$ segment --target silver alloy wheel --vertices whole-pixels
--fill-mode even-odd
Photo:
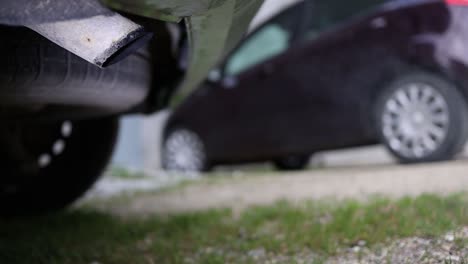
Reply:
[[[164,147],[164,163],[165,169],[172,171],[202,171],[205,166],[206,158],[202,141],[194,132],[184,129],[180,129],[172,132],[166,140]]]
[[[381,118],[383,134],[389,146],[393,151],[406,158],[415,159],[420,159],[426,157],[439,149],[447,137],[450,123],[450,113],[447,101],[441,93],[436,90],[432,85],[424,83],[409,83],[399,88],[386,100]]]

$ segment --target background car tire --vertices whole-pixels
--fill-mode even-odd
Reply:
[[[467,139],[468,131],[468,110],[465,97],[458,89],[456,85],[439,75],[432,73],[418,71],[404,75],[393,82],[383,91],[377,104],[377,111],[376,122],[381,141],[394,156],[402,163],[414,163],[444,161],[451,159],[463,150]]]
[[[168,171],[183,172],[207,172],[210,168],[207,159],[207,155],[203,141],[196,133],[188,129],[179,126],[178,128],[170,129],[165,138],[163,145],[161,158],[162,160],[162,168]]]
[[[273,163],[276,169],[283,171],[288,171],[301,170],[305,169],[308,165],[310,160],[310,156],[308,155],[294,155],[274,160]]]
[[[101,111],[106,113],[115,113],[127,110],[144,101],[151,86],[151,73],[150,56],[145,47],[119,62],[106,68],[100,68],[80,58],[46,39],[37,33],[27,28],[0,26],[0,33],[2,37],[0,44],[0,55],[2,59],[0,63],[0,104],[5,105],[17,106],[44,105],[61,105],[74,106],[73,113],[77,112],[77,107],[94,108],[90,113],[97,113]]]
[[[72,203],[91,187],[99,177],[111,158],[116,140],[118,129],[118,120],[114,118],[101,119],[72,122],[68,121],[50,124],[28,124],[13,132],[22,134],[19,142],[23,145],[19,147],[9,146],[15,152],[24,148],[25,152],[24,157],[31,156],[31,160],[25,159],[15,159],[11,152],[6,151],[5,145],[10,143],[2,142],[2,151],[0,151],[0,164],[3,171],[0,177],[0,214],[9,215],[39,213],[61,209]],[[3,131],[2,140],[15,141],[14,137],[8,137]]]

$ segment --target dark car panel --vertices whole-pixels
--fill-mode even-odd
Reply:
[[[459,27],[468,30],[467,25],[457,20],[465,18],[457,12],[468,14],[467,7],[449,6],[443,1],[398,1],[364,0],[350,2],[334,1],[305,1],[266,23],[250,35],[222,64],[222,79],[217,82],[207,82],[175,111],[168,124],[168,130],[180,124],[197,133],[204,143],[209,160],[213,163],[225,163],[273,159],[286,156],[311,154],[317,151],[373,144],[377,144],[379,140],[375,119],[376,103],[384,88],[399,76],[414,70],[436,72],[459,84],[465,94],[468,75],[466,59],[468,54],[462,54],[443,48],[452,46],[455,39],[466,39],[466,32],[460,32]],[[291,38],[288,49],[255,64],[248,64],[247,70],[230,74],[230,61],[243,46],[277,21],[287,17],[293,22],[289,25],[297,25],[296,29],[291,29]],[[268,50],[271,46],[265,45],[263,49]]]

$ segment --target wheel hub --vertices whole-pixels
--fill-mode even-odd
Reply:
[[[166,169],[170,170],[179,171],[199,171],[203,169],[205,161],[205,156],[202,142],[196,134],[190,131],[186,130],[177,130],[171,134],[165,142],[164,161]]]

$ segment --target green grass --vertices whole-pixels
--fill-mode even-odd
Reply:
[[[321,202],[310,202],[297,205],[281,202],[272,206],[251,208],[236,216],[229,210],[219,210],[165,217],[159,216],[142,219],[118,219],[106,214],[85,210],[76,211],[32,218],[0,220],[0,263],[99,263],[185,263],[188,257],[198,263],[256,263],[245,256],[248,251],[261,248],[272,254],[293,255],[308,250],[326,257],[335,254],[339,248],[347,248],[363,239],[370,246],[396,238],[412,236],[436,236],[459,227],[468,225],[468,210],[466,193],[447,197],[427,195],[413,199],[409,198],[392,201],[377,198],[367,204],[349,200],[341,203]],[[456,242],[464,246],[466,241]]]
[[[109,169],[109,174],[114,177],[125,179],[138,179],[147,178],[147,176],[142,172],[134,172],[128,169],[122,167],[114,166]]]

